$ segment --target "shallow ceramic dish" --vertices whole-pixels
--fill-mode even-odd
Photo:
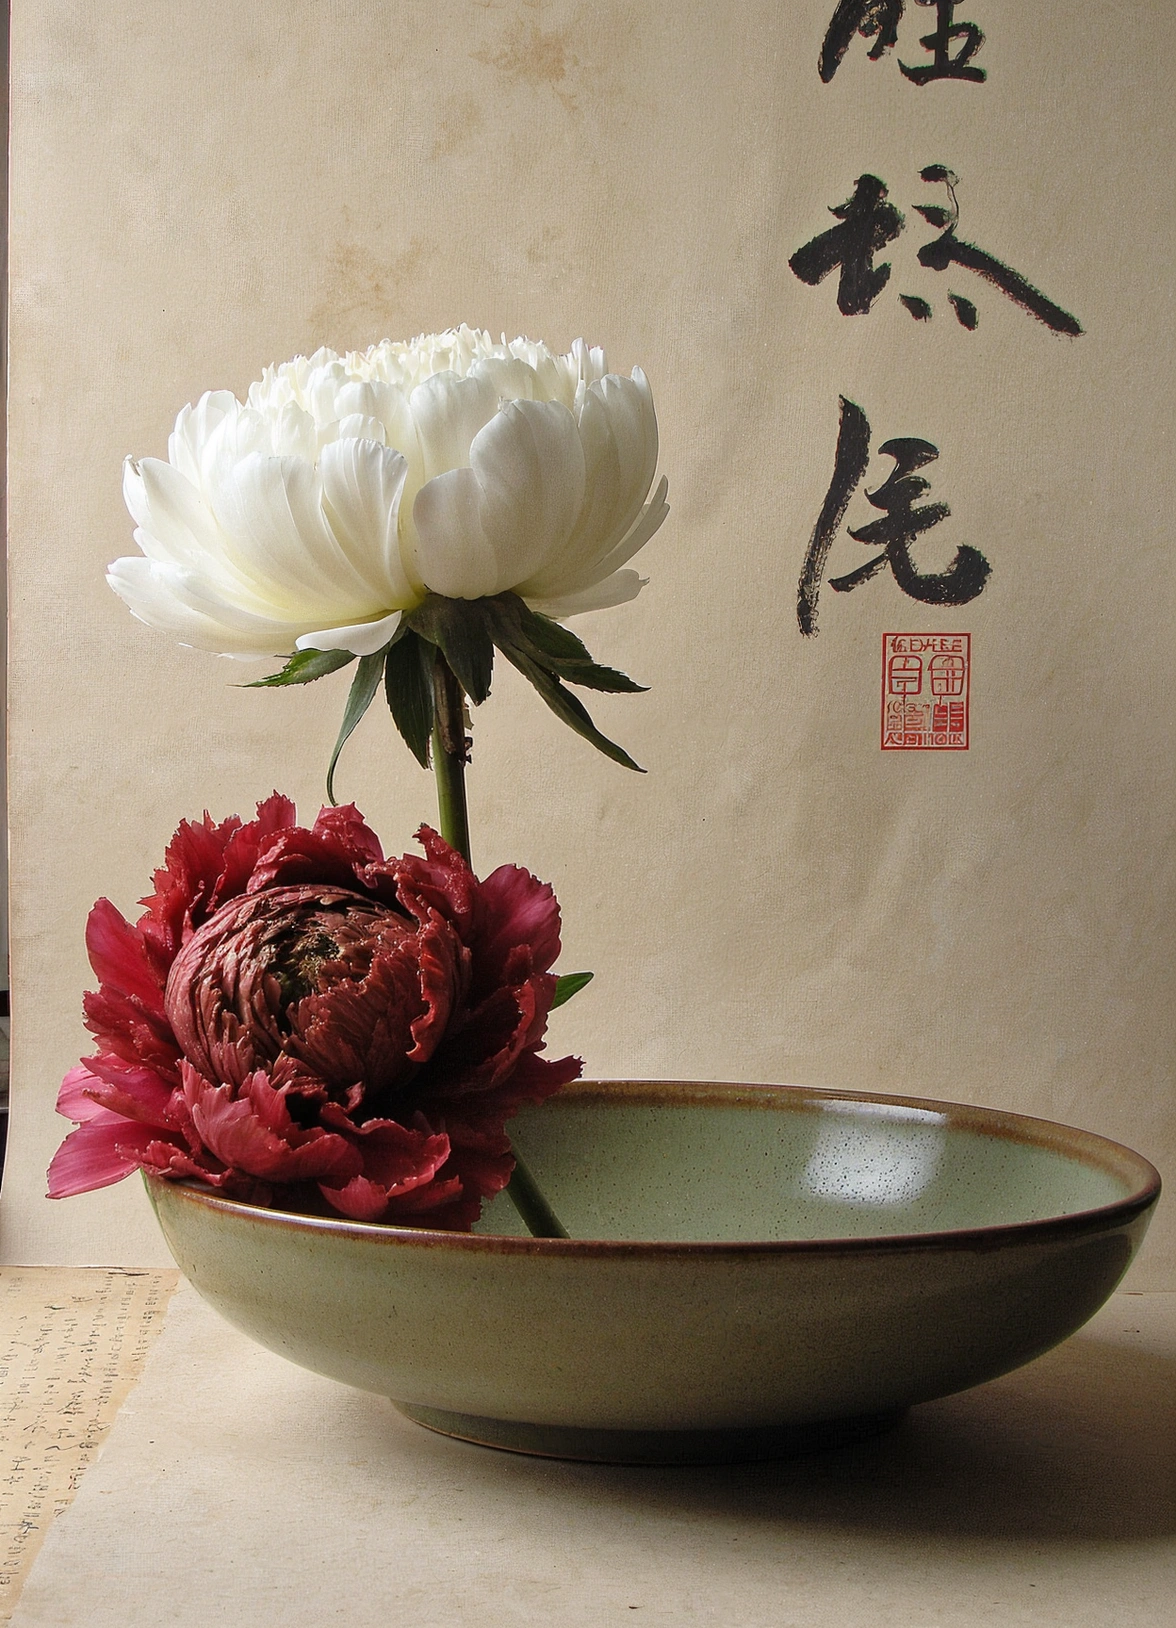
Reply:
[[[495,1200],[471,1236],[294,1216],[222,1200],[205,1190],[149,1178],[151,1197],[176,1262],[204,1297],[242,1330],[296,1363],[390,1398],[413,1419],[447,1433],[515,1450],[624,1462],[690,1462],[776,1455],[881,1429],[913,1404],[988,1380],[1037,1356],[1084,1324],[1118,1283],[1143,1235],[1159,1191],[1159,1175],[1140,1155],[1086,1132],[1000,1112],[920,1100],[789,1087],[639,1082],[577,1085],[512,1123],[517,1145],[573,1237],[565,1241],[526,1238],[506,1198]]]

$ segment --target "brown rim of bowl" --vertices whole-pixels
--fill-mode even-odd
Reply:
[[[924,1098],[801,1086],[690,1081],[581,1081],[572,1083],[545,1104],[543,1110],[622,1097],[636,1107],[671,1103],[757,1108],[768,1106],[804,1111],[832,1102],[876,1104],[944,1117],[952,1127],[1050,1149],[1137,1184],[1135,1190],[1113,1203],[1066,1215],[984,1227],[862,1237],[764,1241],[561,1239],[456,1232],[371,1223],[271,1209],[220,1197],[215,1191],[190,1182],[173,1182],[153,1171],[142,1171],[149,1185],[171,1190],[208,1209],[261,1224],[404,1247],[447,1248],[482,1254],[631,1257],[646,1256],[741,1258],[782,1255],[844,1255],[935,1250],[988,1251],[1020,1244],[1043,1243],[1128,1225],[1156,1203],[1162,1187],[1159,1171],[1140,1154],[1096,1133],[1016,1113]]]

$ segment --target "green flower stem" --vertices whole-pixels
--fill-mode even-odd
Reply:
[[[432,734],[432,758],[437,787],[440,832],[445,841],[472,864],[465,786],[465,770],[470,743],[465,731],[464,698],[460,683],[438,649],[434,667],[434,724]]]
[[[519,1214],[533,1236],[549,1238],[568,1238],[569,1234],[558,1219],[522,1158],[515,1150],[515,1166],[507,1191]]]
[[[432,734],[432,758],[437,787],[440,832],[445,841],[471,863],[468,814],[465,787],[465,771],[470,743],[465,727],[464,696],[461,686],[442,653],[438,649],[433,669],[434,719]],[[567,1237],[567,1233],[516,1151],[514,1171],[506,1191],[533,1237]]]

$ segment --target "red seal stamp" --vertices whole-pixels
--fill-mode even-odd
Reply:
[[[881,718],[881,749],[886,750],[968,750],[969,743],[971,655],[969,634],[909,633],[887,633],[883,635]]]

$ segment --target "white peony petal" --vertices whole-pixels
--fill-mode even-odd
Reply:
[[[651,394],[643,373],[637,368],[631,380],[611,375],[590,386],[589,395],[598,395],[606,413],[619,460],[619,477],[623,495],[615,523],[619,535],[623,535],[634,522],[648,494],[655,475],[658,453],[658,434]]]
[[[267,456],[273,455],[273,420],[252,409],[240,408],[236,413],[225,415],[216,425],[202,446],[200,484],[206,498],[210,497],[242,460],[252,454]]]
[[[401,454],[372,440],[339,440],[324,448],[320,463],[323,492],[324,514],[340,547],[383,607],[408,608],[420,598],[419,590],[410,581],[401,559],[398,521],[408,464]]]
[[[140,463],[128,456],[123,461],[123,493],[124,501],[136,525],[148,529],[152,526],[152,519],[144,488]]]
[[[358,414],[371,417],[381,417],[380,410],[379,386],[372,381],[351,381],[340,388],[335,397],[334,411],[337,417]]]
[[[135,541],[149,560],[181,567],[203,577],[220,598],[260,616],[285,615],[283,607],[247,567],[243,569],[203,497],[180,472],[158,460],[144,459],[139,465],[126,468],[123,487],[131,512],[146,522],[135,530]]]
[[[420,453],[418,435],[407,396],[389,383],[371,387],[376,391],[378,410],[374,415],[384,424],[386,444],[401,452],[409,463],[410,471],[415,463],[420,461]]]
[[[575,524],[584,498],[584,452],[572,412],[558,403],[517,401],[508,403],[474,439],[470,461],[482,492],[481,528],[498,561],[495,592],[507,590],[534,573],[549,555],[561,550]]]
[[[618,534],[618,518],[625,496],[622,486],[620,460],[608,413],[600,396],[593,392],[586,398],[578,426],[585,462],[585,492],[582,507],[574,529],[561,546],[548,552],[541,564],[526,580],[537,593],[561,593],[566,578],[609,551]]]
[[[488,381],[472,378],[461,378],[449,370],[433,375],[413,390],[409,400],[420,446],[424,479],[429,480],[447,470],[469,466],[471,444],[475,436],[494,415],[498,405],[497,393]]]
[[[558,589],[537,588],[534,583],[527,583],[520,592],[541,592],[551,595],[577,594],[602,581],[630,559],[653,536],[668,514],[669,507],[665,500],[668,482],[664,476],[653,498],[641,513],[631,531],[602,560],[586,563],[578,570],[565,573]]]
[[[454,469],[427,482],[417,494],[413,511],[415,526],[415,567],[420,579],[429,589],[447,597],[473,599],[497,592],[499,569],[495,551],[483,533],[481,521],[482,490],[472,469]]]
[[[287,655],[306,625],[252,616],[206,592],[194,574],[136,557],[114,560],[107,573],[107,583],[141,622],[177,637],[183,643],[218,654],[249,656]]]
[[[402,454],[409,466],[401,501],[401,516],[402,530],[411,531],[412,504],[418,491],[426,478],[418,435],[407,396],[399,389],[389,384],[381,383],[373,387],[377,392],[379,407],[378,415],[384,425],[386,445]]]
[[[385,426],[380,418],[356,413],[344,415],[338,420],[334,434],[330,436],[329,440],[365,440],[383,443],[385,439]]]
[[[534,399],[539,395],[535,370],[523,360],[509,357],[492,357],[476,362],[471,370],[471,376],[488,383],[494,391],[499,402],[507,400]]]
[[[275,455],[297,457],[313,461],[318,452],[318,433],[313,416],[294,401],[286,403],[272,423],[270,446],[265,449]]]
[[[169,440],[169,462],[198,487],[202,480],[202,450],[224,418],[237,416],[242,407],[230,391],[205,392],[194,405],[184,406],[177,417],[174,430]]]
[[[154,544],[160,556],[197,569],[211,558],[214,569],[219,565],[216,523],[198,489],[180,472],[161,460],[146,458],[135,464],[129,459],[124,466],[124,499],[137,524]]]
[[[353,568],[328,525],[322,510],[320,480],[314,467],[304,460],[253,455],[234,465],[212,495],[214,512],[241,556],[291,618],[321,622],[351,621],[390,608],[374,599],[370,588]]]
[[[296,641],[297,649],[342,650],[361,656],[373,655],[389,643],[401,620],[402,613],[397,611],[373,622],[324,629],[301,635]]]
[[[600,583],[579,592],[549,599],[539,598],[523,595],[531,608],[553,618],[564,618],[594,610],[608,608],[634,599],[649,579],[641,578],[635,570],[623,570],[617,572]]]
[[[663,519],[642,518],[642,508],[655,472],[658,448],[657,425],[647,381],[638,368],[629,381],[612,374],[586,388],[579,425],[588,461],[588,489],[583,511],[563,549],[549,557],[524,585],[527,592],[549,596],[578,592],[608,575],[646,541]],[[649,525],[637,541],[636,527]]]

